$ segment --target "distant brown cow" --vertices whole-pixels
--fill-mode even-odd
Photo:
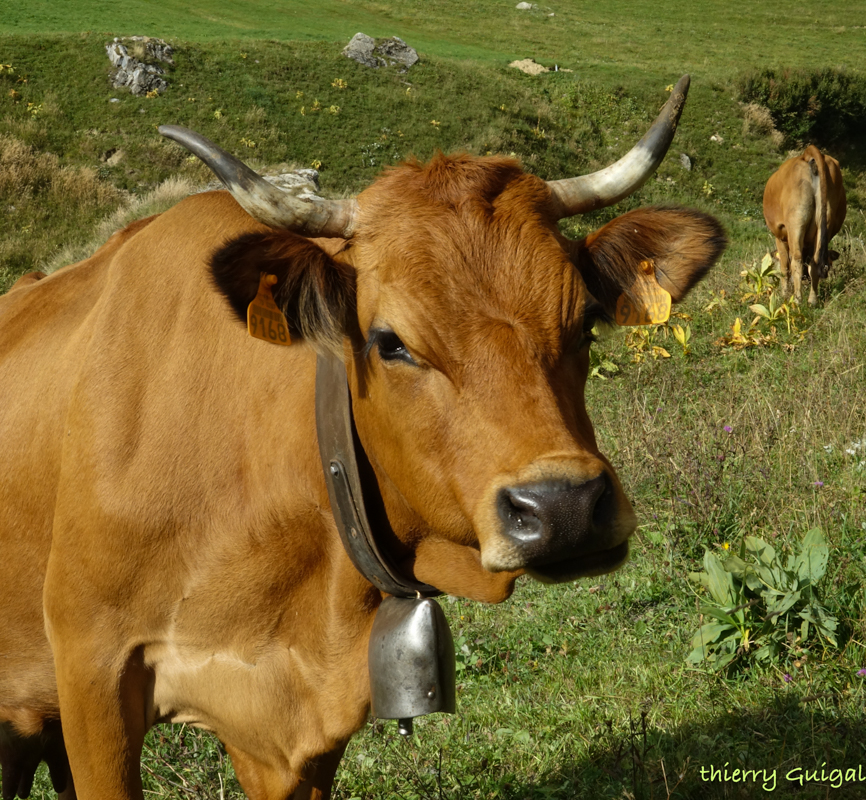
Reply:
[[[846,198],[839,164],[833,157],[824,155],[811,144],[803,154],[787,160],[768,180],[763,199],[764,217],[770,231],[775,238],[782,276],[780,288],[783,298],[787,298],[793,283],[793,297],[798,301],[801,293],[801,281],[807,266],[811,284],[809,304],[816,305],[819,280],[827,276],[832,258],[839,255],[828,250],[828,244],[841,228],[846,215]]]
[[[449,593],[488,602],[503,601],[523,573],[552,583],[613,570],[625,561],[636,518],[612,466],[599,451],[583,400],[594,324],[615,314],[619,297],[641,302],[640,284],[656,282],[678,302],[718,258],[726,241],[716,220],[696,211],[669,208],[632,210],[579,242],[562,237],[557,220],[614,203],[648,180],[671,141],[688,86],[680,82],[648,135],[616,164],[592,175],[545,183],[506,158],[444,157],[390,169],[354,200],[307,202],[285,195],[205,139],[178,127],[163,130],[204,157],[232,191],[193,195],[165,213],[128,226],[88,259],[0,297],[0,614],[0,749],[4,798],[27,792],[38,759],[47,759],[56,787],[85,800],[142,800],[139,756],[146,731],[156,723],[182,722],[212,730],[226,746],[245,792],[255,800],[326,798],[347,740],[364,724],[370,704],[367,643],[383,594],[354,567],[340,541],[318,450],[314,407],[317,353],[332,353],[347,374],[356,431],[380,497],[383,548],[404,575]],[[238,321],[268,276],[274,276],[273,296],[288,320],[281,348],[250,337]]]

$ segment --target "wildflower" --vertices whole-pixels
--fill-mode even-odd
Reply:
[[[862,677],[866,677],[866,668],[861,668],[857,673],[858,676]]]
[[[824,486],[824,482],[819,480],[820,481],[815,481],[813,485],[817,488],[821,488]]]
[[[793,679],[792,679],[791,675],[786,673],[783,677],[783,681],[786,683],[790,683]]]
[[[733,429],[732,430],[732,426],[728,425],[723,426],[723,430],[727,433],[731,433]]]
[[[728,550],[730,549],[730,543],[728,542],[724,542],[722,546],[723,549],[727,551]]]
[[[440,126],[440,122],[433,119],[430,124],[434,127],[438,128]]]

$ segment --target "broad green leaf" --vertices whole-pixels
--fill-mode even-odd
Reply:
[[[786,593],[772,603],[767,605],[768,616],[772,615],[773,619],[783,615],[795,605],[800,599],[800,590]]]
[[[744,560],[739,557],[731,554],[724,562],[723,567],[725,570],[741,580],[750,568],[750,566]]]
[[[714,605],[702,604],[701,609],[700,608],[702,614],[710,616],[729,626],[736,628],[739,621],[724,609]]]
[[[754,652],[754,657],[758,660],[767,660],[775,656],[778,651],[778,646],[774,643],[771,642],[766,644],[759,648]]]
[[[694,648],[704,647],[713,643],[724,633],[736,630],[732,625],[715,622],[703,624],[694,635],[691,643]]]
[[[720,671],[728,666],[736,657],[736,652],[732,653],[726,654],[719,654],[716,659],[713,667],[715,671]]]
[[[835,618],[829,615],[824,616],[823,609],[817,614],[809,613],[817,611],[816,606],[809,609],[804,609],[800,612],[800,616],[804,621],[800,631],[804,628],[808,632],[808,624],[813,623],[821,635],[828,639],[835,647],[837,643],[835,632],[838,623]],[[804,642],[806,637],[804,636]]]
[[[804,537],[802,550],[797,560],[797,571],[800,579],[808,579],[810,583],[815,584],[823,577],[826,571],[829,555],[829,550],[822,532],[820,528],[813,528]]]
[[[749,306],[749,309],[754,313],[758,315],[767,319],[771,319],[771,315],[768,309],[764,305],[760,304],[754,304]]]
[[[707,586],[714,599],[722,606],[736,606],[733,590],[733,582],[731,577],[723,568],[718,558],[709,550],[705,552],[704,564],[708,578]]]
[[[758,537],[749,536],[744,538],[747,551],[756,557],[760,563],[770,568],[776,558],[776,554],[774,548]]]

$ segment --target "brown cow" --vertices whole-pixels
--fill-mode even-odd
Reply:
[[[839,256],[828,249],[829,242],[841,228],[846,216],[846,198],[839,164],[833,157],[823,155],[815,146],[809,145],[803,154],[787,160],[768,180],[763,197],[763,210],[766,223],[771,233],[775,237],[782,277],[780,288],[783,299],[788,297],[792,283],[794,300],[800,301],[801,281],[807,265],[811,284],[809,304],[816,305],[819,280],[827,276],[832,258]]]
[[[381,544],[406,575],[450,593],[493,603],[507,598],[521,573],[552,583],[609,571],[624,562],[636,518],[609,461],[599,452],[583,400],[594,324],[610,317],[621,294],[638,300],[647,272],[678,302],[718,258],[726,241],[716,220],[688,209],[639,209],[616,219],[580,242],[563,238],[556,220],[615,202],[640,186],[660,163],[675,129],[687,85],[681,82],[646,138],[616,164],[594,175],[545,183],[506,158],[444,157],[390,169],[355,200],[309,203],[285,196],[208,142],[180,128],[165,131],[203,155],[233,191],[199,194],[114,236],[92,257],[0,297],[0,497],[0,601],[0,749],[6,798],[27,788],[36,758],[48,759],[58,789],[91,800],[142,798],[139,759],[146,730],[159,722],[184,722],[212,730],[225,743],[245,792],[253,799],[326,798],[349,737],[363,725],[369,709],[368,638],[382,594],[354,568],[338,537],[317,449],[314,407],[316,351],[336,352],[345,363],[358,437],[372,468],[387,520]],[[261,272],[276,276],[274,296],[287,317],[293,344],[280,348],[249,337],[237,320],[256,293]],[[67,781],[64,742],[74,784]]]

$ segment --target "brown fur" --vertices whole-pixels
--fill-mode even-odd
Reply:
[[[775,239],[782,276],[780,290],[785,300],[791,290],[795,299],[799,302],[802,278],[806,270],[811,282],[809,304],[817,304],[819,282],[829,272],[831,252],[828,248],[829,241],[840,231],[846,215],[847,202],[839,163],[829,155],[825,156],[812,144],[802,154],[788,160],[769,178],[764,193],[763,208],[766,224]]]
[[[255,800],[327,798],[342,750],[368,714],[367,644],[381,594],[355,570],[339,542],[319,461],[314,416],[315,348],[341,341],[358,433],[381,494],[381,509],[393,534],[382,544],[407,572],[448,592],[487,602],[501,602],[524,571],[551,580],[609,571],[622,562],[636,520],[617,476],[598,448],[582,397],[588,370],[585,313],[592,285],[605,302],[630,287],[642,258],[656,259],[658,277],[680,299],[718,256],[722,234],[706,216],[672,209],[636,212],[577,245],[559,235],[547,186],[506,159],[440,158],[391,170],[358,197],[358,231],[351,241],[309,241],[256,224],[226,192],[201,194],[112,238],[92,258],[0,297],[0,360],[8,401],[0,405],[0,532],[3,623],[0,635],[0,730],[11,734],[2,768],[26,774],[34,757],[55,759],[58,717],[78,797],[142,800],[139,758],[145,731],[158,721],[184,722],[212,729],[226,745],[247,795]],[[506,488],[545,484],[604,487],[604,511],[572,525],[550,564],[544,551],[528,556],[504,533],[496,502]],[[236,321],[255,292],[260,271],[278,275],[276,296],[299,335],[292,347],[274,347],[249,337]],[[391,331],[405,347],[408,359],[388,360],[369,338],[373,329]]]

